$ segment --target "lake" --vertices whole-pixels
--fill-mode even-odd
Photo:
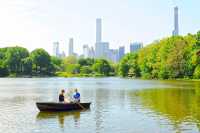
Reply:
[[[11,133],[62,133],[66,132],[71,133],[133,133],[194,133],[200,132],[200,82],[194,81],[167,81],[145,80],[138,80],[118,78],[114,78],[109,78],[0,78],[0,132]],[[60,112],[56,113],[48,112],[40,113],[35,104],[36,102],[53,101],[58,101],[58,94],[62,88],[79,88],[82,102],[92,102],[90,109],[85,111]]]

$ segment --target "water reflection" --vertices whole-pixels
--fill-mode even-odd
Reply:
[[[174,126],[175,131],[179,132],[183,129],[181,128],[183,125],[187,125],[196,126],[200,132],[200,90],[199,88],[187,89],[167,88],[169,89],[155,89],[141,90],[134,92],[130,93],[131,97],[136,97],[139,99],[139,103],[142,107],[144,111],[145,110],[149,113],[146,115],[151,115],[153,114],[146,110],[149,110],[154,113],[154,116],[156,114],[155,118],[158,118],[159,116],[163,117],[171,123],[169,124]]]
[[[80,120],[80,116],[81,112],[79,111],[72,111],[68,112],[39,112],[37,115],[37,120],[43,120],[47,119],[45,120],[52,119],[58,119],[58,122],[61,128],[64,128],[65,122],[65,118],[66,120],[68,116],[69,117],[73,119],[74,121],[74,125],[77,125],[78,124]]]

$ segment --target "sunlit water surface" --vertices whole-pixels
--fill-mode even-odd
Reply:
[[[62,133],[66,132],[73,133],[135,133],[193,133],[200,132],[200,82],[188,81],[159,81],[137,80],[114,78],[2,78],[0,81],[0,133]],[[54,113],[48,112],[43,113],[38,110],[35,104],[38,101],[57,101],[59,91],[63,88],[79,88],[81,95],[81,101],[86,102],[92,102],[90,110],[83,111],[63,112]]]

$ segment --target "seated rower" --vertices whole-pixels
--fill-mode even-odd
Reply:
[[[60,94],[59,95],[59,102],[64,102],[65,98],[64,97],[65,90],[63,89],[62,89]]]
[[[75,92],[73,96],[75,102],[80,102],[80,94],[76,88],[75,91]]]

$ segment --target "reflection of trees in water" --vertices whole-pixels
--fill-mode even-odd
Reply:
[[[149,109],[158,114],[167,118],[173,126],[174,128],[177,132],[181,132],[181,125],[185,122],[189,122],[196,123],[196,124],[200,132],[200,89],[199,85],[192,89],[174,89],[170,88],[166,89],[158,89],[140,90],[136,92],[129,94],[134,97],[137,96],[139,99],[140,103],[144,108]]]
[[[73,117],[75,127],[76,125],[77,127],[77,125],[80,120],[80,111],[72,111],[70,112],[39,112],[37,116],[37,120],[47,119],[56,118],[57,118],[61,128],[64,128],[65,123],[65,119],[68,117]]]
[[[95,105],[96,103],[95,108],[95,117],[96,127],[96,131],[97,133],[101,131],[102,129],[103,116],[101,111],[102,111],[103,106],[106,106],[109,99],[109,91],[108,91],[101,89],[97,89],[95,92]],[[107,102],[105,102],[106,100]]]
[[[109,108],[113,107],[113,105],[119,105],[120,102],[121,107],[120,105],[121,110],[124,106],[125,98],[125,91],[123,90],[115,90],[110,88],[104,89],[105,88],[100,88],[95,90],[95,100],[94,104],[95,108],[94,107],[95,113],[96,131],[97,133],[100,132],[102,132],[104,128],[103,125],[104,119],[106,119],[105,112],[103,111],[105,111]]]

